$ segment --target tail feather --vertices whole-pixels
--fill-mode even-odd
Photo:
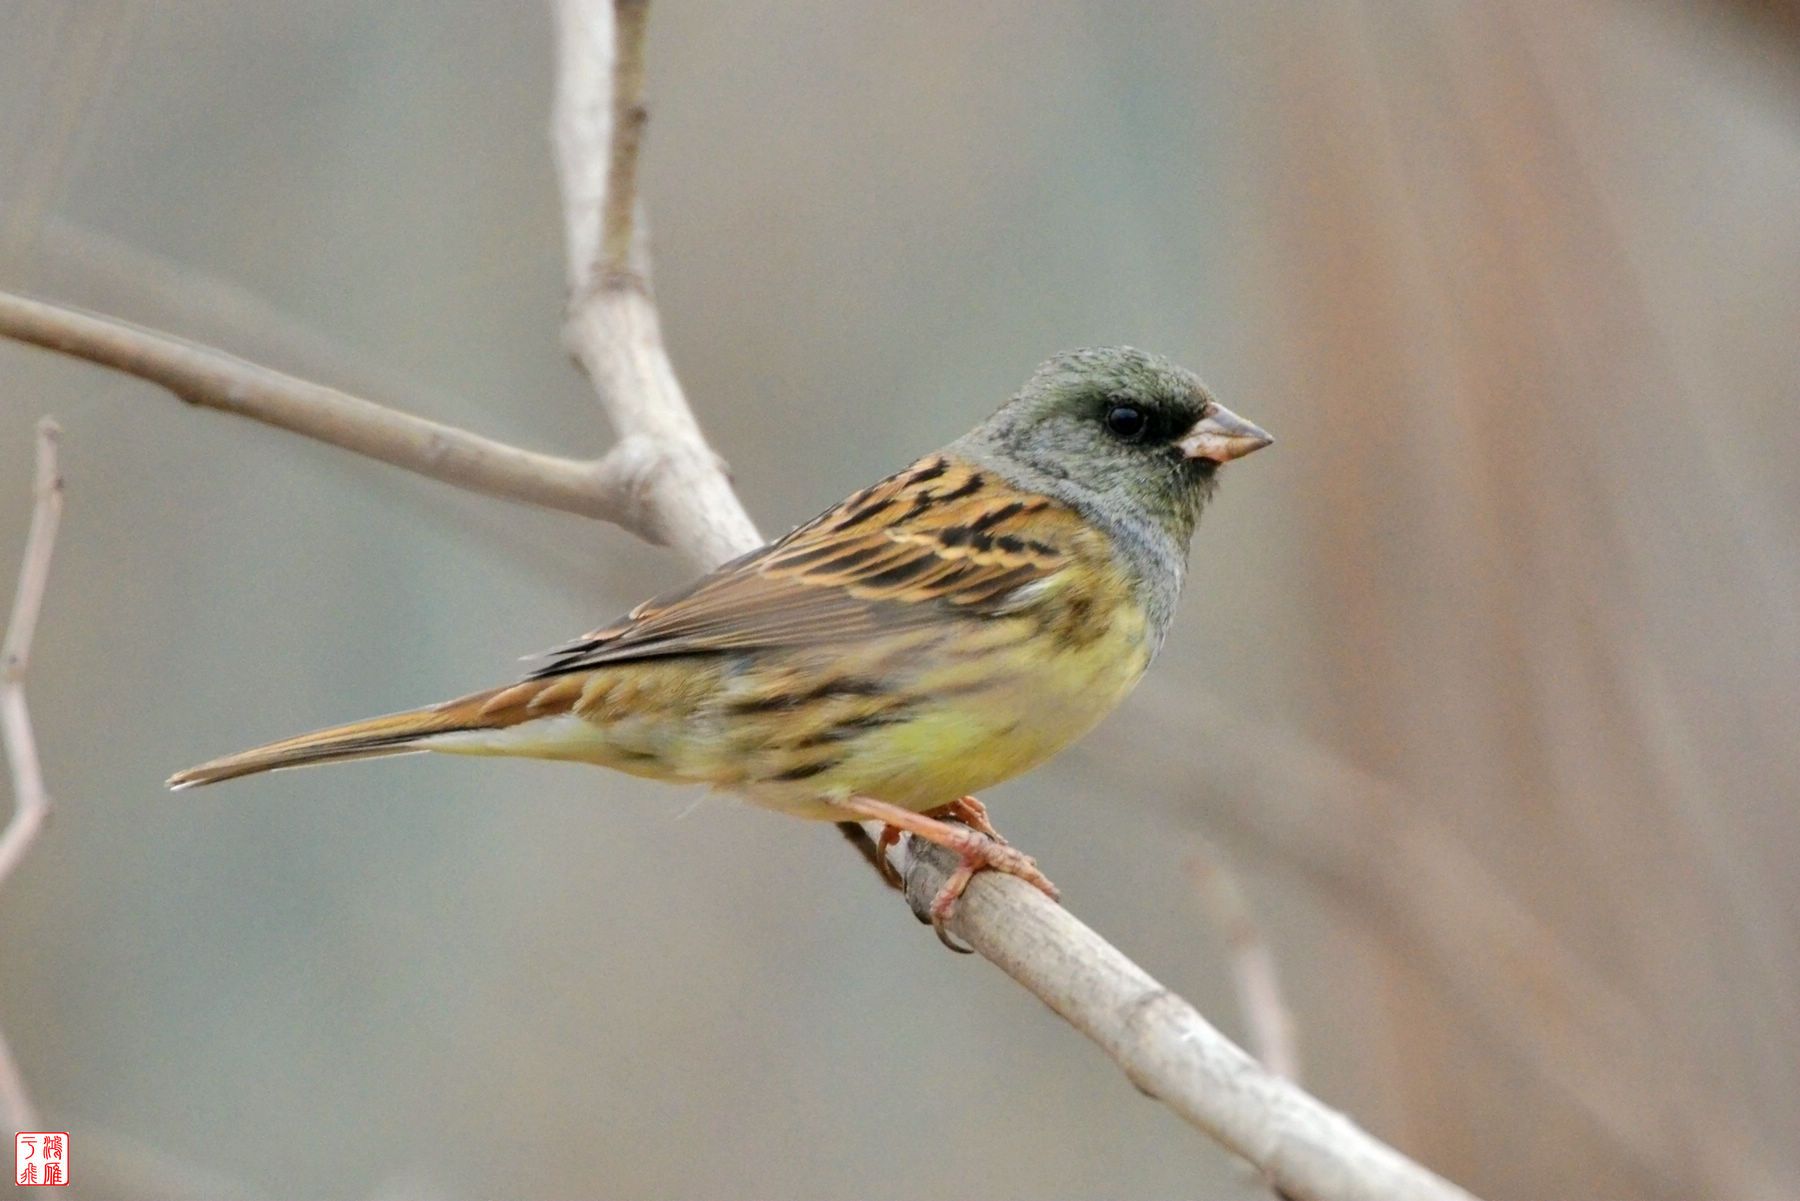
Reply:
[[[435,706],[323,729],[210,761],[172,775],[165,784],[176,791],[272,770],[424,751],[433,736],[466,731],[504,728],[526,718],[515,706],[493,706],[489,703],[508,689],[483,692]]]

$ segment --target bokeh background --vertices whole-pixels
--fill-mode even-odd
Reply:
[[[1255,4],[663,3],[653,13],[647,189],[664,323],[692,401],[763,529],[776,532],[975,423],[1054,349],[1125,340],[1188,362],[1280,444],[1232,470],[1199,535],[1178,629],[1141,694],[1080,749],[985,798],[1086,920],[1241,1037],[1226,955],[1188,870],[1207,846],[1236,871],[1281,968],[1312,1089],[1431,1166],[1494,1198],[1791,1195],[1800,1174],[1800,109],[1800,21],[1792,4],[1661,0]],[[251,424],[184,408],[153,387],[33,349],[0,344],[0,579],[9,585],[25,531],[34,420],[62,422],[69,503],[28,693],[57,810],[48,834],[0,895],[0,1020],[51,1129],[69,1129],[81,1197],[1254,1196],[1241,1171],[985,962],[946,955],[830,830],[578,766],[408,758],[170,795],[159,784],[171,769],[281,735],[483,687],[686,572],[615,529],[477,498]],[[521,444],[576,454],[603,450],[609,431],[559,345],[563,252],[547,133],[554,30],[540,4],[8,2],[0,6],[0,286],[100,309]]]

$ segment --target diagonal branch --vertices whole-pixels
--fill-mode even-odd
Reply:
[[[1216,849],[1206,844],[1187,865],[1201,903],[1225,943],[1240,1009],[1248,1032],[1247,1042],[1259,1061],[1277,1075],[1296,1082],[1301,1078],[1294,1019],[1284,997],[1271,946],[1252,913],[1235,876]]]
[[[15,812],[0,835],[0,886],[8,878],[39,835],[51,811],[25,700],[24,683],[31,647],[46,588],[63,499],[63,483],[57,467],[56,445],[60,430],[47,416],[37,426],[37,459],[33,509],[12,610],[0,649],[0,746],[10,767]],[[0,1117],[13,1131],[37,1129],[35,1111],[9,1047],[0,1035]]]
[[[1517,1055],[1593,1120],[1617,1148],[1655,1180],[1673,1181],[1675,1191],[1733,1196],[1795,1196],[1796,1178],[1790,1165],[1754,1136],[1758,1125],[1737,1100],[1667,1070],[1666,1053],[1639,1001],[1612,985],[1531,910],[1455,833],[1430,818],[1423,803],[1299,735],[1264,722],[1252,726],[1207,694],[1184,693],[1177,705],[1151,680],[1131,702],[1132,719],[1104,724],[1083,746],[1108,764],[1109,781],[1142,796],[1172,798],[1191,808],[1194,780],[1161,752],[1184,739],[1207,764],[1206,825],[1222,841],[1305,874],[1351,907],[1363,910],[1459,1003],[1471,1024]]]
[[[988,873],[959,905],[951,929],[1104,1048],[1140,1087],[1258,1166],[1278,1188],[1295,1197],[1456,1198],[1467,1196],[1263,1068],[1118,951],[1036,890]],[[562,58],[554,124],[568,229],[570,311],[565,336],[622,433],[645,423],[674,441],[705,447],[661,344],[633,190],[644,116],[642,54],[648,0],[559,0]],[[673,542],[706,567],[756,546],[759,540],[723,474],[697,458],[686,490],[654,500],[670,525]],[[906,870],[906,891],[919,912],[947,879],[951,865],[936,849],[912,839]]]
[[[664,453],[650,441],[627,437],[599,460],[576,460],[531,451],[393,409],[240,359],[225,352],[115,319],[0,291],[0,335],[102,365],[160,385],[186,402],[259,421],[471,491],[610,521],[660,545],[668,540],[663,529],[638,500],[647,480],[660,470]]]
[[[27,712],[23,688],[36,627],[48,581],[50,563],[62,509],[63,483],[57,467],[56,444],[61,431],[54,421],[45,417],[37,426],[37,459],[34,506],[11,614],[0,651],[0,739],[10,768],[16,810],[0,837],[0,885],[10,875],[40,830],[50,808]]]
[[[1470,1195],[1387,1146],[1289,1081],[1268,1070],[1212,1027],[1196,1010],[1037,889],[1009,876],[989,872],[976,875],[948,922],[949,930],[1032,992],[1110,1055],[1139,1090],[1171,1107],[1182,1118],[1256,1165],[1283,1195],[1339,1201],[1467,1200]],[[924,922],[932,900],[957,864],[953,853],[914,838],[908,844],[906,871],[908,901]]]
[[[760,538],[693,417],[668,359],[651,295],[635,179],[644,120],[642,59],[647,0],[617,0],[616,7],[599,0],[559,0],[560,57],[554,128],[567,226],[569,301],[564,337],[622,440],[606,458],[588,463],[529,452],[388,409],[185,341],[0,292],[0,333],[152,380],[192,403],[252,418],[464,488],[612,520],[709,567],[759,544]],[[1139,1086],[1242,1155],[1293,1196],[1467,1198],[1467,1194],[1419,1167],[1256,1063],[1105,941],[1035,891],[991,873],[974,881],[951,923],[951,929],[1100,1044]],[[906,867],[910,895],[935,896],[948,867],[927,848],[920,848]]]

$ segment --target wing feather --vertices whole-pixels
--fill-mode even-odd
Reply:
[[[1021,589],[1047,581],[1069,565],[1084,524],[1058,502],[1015,489],[991,473],[939,453],[865,490],[779,540],[739,558],[681,589],[645,602],[617,621],[549,653],[551,662],[532,674],[535,679],[653,657],[744,651],[761,647],[856,640],[939,621],[947,612],[981,616],[1009,612]]]

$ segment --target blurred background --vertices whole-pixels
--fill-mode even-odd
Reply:
[[[1800,19],[1793,4],[1688,0],[1239,4],[663,3],[653,11],[647,187],[665,332],[696,410],[765,532],[778,532],[976,423],[1053,350],[1123,340],[1187,362],[1279,445],[1232,469],[1199,534],[1179,625],[1140,695],[1079,749],[984,798],[1087,922],[1241,1038],[1227,955],[1188,869],[1206,847],[1234,869],[1283,973],[1310,1089],[1429,1165],[1491,1198],[1777,1196],[1800,1190],[1800,151]],[[830,830],[581,766],[405,758],[166,795],[167,773],[220,752],[505,681],[527,654],[599,624],[687,570],[613,528],[481,499],[255,425],[185,408],[151,386],[37,350],[0,343],[0,582],[9,594],[27,523],[33,422],[61,421],[69,502],[29,684],[56,820],[0,896],[0,1022],[84,1197],[1255,1196],[1241,1170],[987,963],[946,954]],[[554,30],[543,5],[9,1],[0,6],[0,286],[104,311],[529,447],[595,454],[610,435],[560,344],[562,228],[547,136]]]

